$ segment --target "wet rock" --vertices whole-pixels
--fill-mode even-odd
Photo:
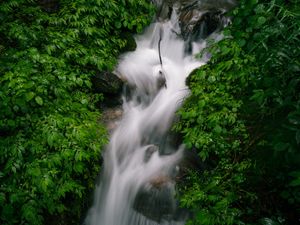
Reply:
[[[101,121],[106,127],[109,133],[112,133],[114,129],[118,126],[118,122],[119,122],[122,116],[123,112],[122,108],[121,106],[117,106],[119,107],[107,108],[103,109],[101,120]]]
[[[165,76],[161,70],[160,69],[159,74],[157,78],[157,89],[161,89],[163,87],[167,88],[166,80]]]
[[[175,194],[174,183],[170,181],[168,177],[160,176],[154,181],[159,185],[156,187],[152,185],[143,187],[138,194],[134,202],[133,207],[137,212],[154,221],[160,224],[161,222],[166,221],[178,221],[183,221],[190,216],[188,211],[179,207],[177,202],[173,200]]]
[[[121,90],[122,90],[123,82],[120,78],[113,73],[108,71],[101,71],[103,72],[98,72],[92,79],[93,86],[94,92],[98,93],[102,93],[105,95],[116,95],[120,94]]]
[[[219,29],[220,29],[226,25],[228,20],[224,14],[233,7],[234,7],[235,3],[234,1],[226,0],[215,0],[189,1],[181,1],[181,6],[179,10],[179,21],[181,29],[182,34],[185,40],[192,39],[192,41],[203,39]]]
[[[191,39],[194,41],[206,38],[207,37],[214,32],[221,28],[225,25],[224,16],[224,12],[221,11],[216,9],[212,9],[211,11],[206,12],[202,12],[195,10],[190,11],[181,15],[181,26],[183,37],[186,39]]]
[[[158,9],[157,12],[157,17],[159,21],[162,21],[170,19],[172,11],[172,7],[175,1],[171,0],[167,0],[163,1],[156,1],[155,4],[156,4]]]
[[[172,220],[173,217],[176,210],[176,206],[173,201],[173,197],[174,193],[173,189],[165,185],[159,188],[159,189],[151,187],[144,187],[138,194],[135,200],[133,207],[136,211],[142,214],[148,218],[154,221],[160,222],[163,220]]]
[[[164,175],[161,175],[157,176],[151,179],[149,182],[151,185],[153,187],[157,189],[163,188],[166,185],[170,182],[173,182],[171,178],[168,176]]]
[[[155,145],[151,145],[151,146],[147,148],[145,154],[144,158],[144,162],[148,162],[152,156],[154,152],[156,152],[160,149]]]
[[[154,0],[154,2],[157,6],[158,10],[158,14],[157,17],[159,21],[166,20],[170,19],[172,11],[174,8],[179,16],[179,23],[181,32],[181,36],[186,40],[191,42],[197,40],[203,39],[219,29],[226,25],[228,20],[225,15],[226,12],[233,8],[236,4],[236,0],[164,0],[166,1],[158,0]]]

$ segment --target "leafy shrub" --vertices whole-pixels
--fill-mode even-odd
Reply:
[[[100,115],[94,105],[102,96],[91,93],[91,78],[98,70],[108,70],[113,68],[120,50],[126,45],[126,40],[121,38],[121,32],[138,32],[150,21],[152,9],[147,1],[130,0],[126,1],[100,0],[53,1],[9,0],[0,3],[0,132],[0,218],[1,224],[53,224],[78,223],[78,219],[87,203],[87,196],[94,186],[94,181],[100,166],[100,150],[107,140],[105,128],[98,121]]]
[[[300,130],[299,91],[300,51],[299,47],[300,29],[300,6],[298,1],[285,1],[277,0],[267,1],[259,0],[243,1],[231,12],[233,19],[232,24],[224,31],[225,39],[211,46],[208,50],[213,54],[209,63],[192,74],[189,80],[189,85],[192,91],[191,95],[180,112],[181,120],[176,126],[177,130],[181,132],[188,147],[196,147],[199,154],[209,167],[202,175],[195,171],[189,177],[192,181],[183,189],[182,204],[194,210],[195,218],[190,224],[294,224],[298,222],[300,213],[299,202],[300,143],[299,134]]]

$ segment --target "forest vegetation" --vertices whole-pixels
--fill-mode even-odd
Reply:
[[[0,224],[28,224],[32,225],[45,224],[80,224],[79,220],[90,203],[89,198],[100,169],[101,148],[107,141],[107,135],[104,126],[98,123],[100,112],[95,106],[96,102],[102,99],[102,95],[93,93],[91,79],[98,71],[112,70],[122,49],[127,45],[127,40],[122,37],[122,33],[129,32],[133,33],[141,32],[143,27],[152,20],[153,8],[148,1],[126,0],[121,1],[101,0],[10,0],[0,2],[0,145]]]
[[[190,171],[190,175],[186,178],[188,185],[182,187],[181,204],[193,210],[195,217],[189,224],[213,225],[230,224],[249,224],[271,225],[288,224],[292,225],[300,223],[300,67],[300,2],[296,0],[287,1],[279,0],[241,0],[236,8],[230,12],[232,23],[224,31],[225,38],[219,42],[213,44],[206,50],[213,55],[208,64],[193,72],[187,82],[191,90],[191,95],[179,113],[181,120],[175,127],[184,137],[185,144],[196,151],[202,160],[204,171]]]
[[[106,129],[99,121],[102,112],[95,105],[103,99],[103,95],[92,91],[92,78],[97,72],[113,70],[118,56],[125,49],[128,42],[123,33],[138,34],[152,19],[154,8],[148,0],[8,0],[0,2],[0,224],[6,225],[19,224],[39,225],[44,224],[80,224],[85,211],[90,205],[89,197],[94,189],[95,181],[101,166],[101,150],[108,140]],[[202,170],[191,169],[179,186],[178,196],[182,206],[189,209],[193,216],[187,224],[194,225],[297,225],[300,221],[300,38],[300,2],[296,0],[240,0],[237,5],[229,14],[233,21],[224,30],[224,39],[205,49],[212,57],[206,65],[194,71],[186,81],[192,93],[178,113],[179,119],[173,129],[181,135],[188,149],[197,153],[201,160]]]

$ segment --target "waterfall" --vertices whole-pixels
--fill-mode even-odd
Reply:
[[[178,204],[175,199],[175,182],[183,152],[184,146],[174,146],[168,140],[168,134],[177,110],[189,92],[185,80],[192,70],[204,64],[205,60],[196,60],[193,55],[194,51],[198,52],[201,48],[205,47],[205,40],[197,43],[191,43],[192,48],[197,50],[185,51],[187,44],[180,35],[180,29],[176,7],[175,6],[169,19],[160,20],[150,25],[143,35],[136,37],[137,49],[133,52],[127,53],[121,56],[115,72],[127,83],[123,96],[123,115],[112,135],[103,156],[104,164],[100,183],[96,187],[93,206],[89,211],[85,224],[90,225],[149,225],[164,224],[168,225],[184,224],[187,214],[178,209]]]

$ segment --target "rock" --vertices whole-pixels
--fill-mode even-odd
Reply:
[[[159,150],[159,149],[156,145],[152,145],[150,146],[146,149],[144,158],[144,162],[148,162],[153,154],[155,152]]]
[[[227,20],[224,14],[236,5],[236,0],[163,0],[152,0],[158,9],[158,13],[157,17],[159,21],[166,20],[170,19],[171,14],[173,9],[176,9],[179,16],[179,23],[181,31],[181,36],[183,36],[185,40],[193,41],[205,38],[215,31],[221,28],[225,25]]]
[[[157,88],[158,90],[162,88],[163,87],[167,88],[166,79],[164,74],[160,69],[159,74],[157,78]]]
[[[188,211],[179,207],[178,202],[174,201],[175,189],[174,183],[170,177],[164,175],[160,175],[152,179],[152,184],[144,186],[139,192],[134,202],[133,207],[137,212],[150,219],[160,224],[167,220],[174,222],[175,225],[179,221],[183,221],[190,216]]]
[[[107,71],[101,71],[103,72],[98,72],[92,79],[93,86],[94,92],[98,93],[102,93],[105,95],[116,95],[120,94],[121,90],[122,90],[123,82],[118,76],[111,72]]]
[[[161,21],[167,20],[170,19],[172,11],[172,8],[173,2],[167,1],[163,1],[162,3],[158,5],[157,16],[158,20]]]
[[[135,50],[137,46],[136,42],[132,34],[128,32],[124,32],[126,33],[122,33],[121,38],[122,36],[122,39],[126,40],[126,45],[119,51],[122,53],[129,51],[135,51]]]
[[[233,1],[223,0],[203,0],[201,1],[182,1],[181,6],[179,10],[179,21],[181,29],[182,35],[185,40],[189,40],[193,41],[203,39],[219,29],[225,26],[227,22],[227,17],[226,19],[225,13],[233,7],[235,3]]]
[[[164,175],[160,175],[158,176],[157,176],[151,179],[149,182],[150,183],[152,187],[159,189],[166,185],[170,182],[173,182],[171,178],[168,176]]]
[[[211,9],[211,11],[206,12],[195,10],[184,12],[180,15],[181,27],[182,32],[183,36],[187,41],[187,39],[198,40],[203,39],[224,26],[225,25],[225,21],[223,20],[224,14],[225,13],[221,11],[216,9]]]
[[[122,108],[121,106],[117,106],[119,107],[107,108],[103,109],[101,120],[101,121],[106,127],[109,133],[113,133],[111,132],[118,126],[118,122],[121,118],[123,113]]]
[[[164,220],[171,220],[175,217],[176,209],[176,205],[173,199],[174,193],[174,189],[168,185],[164,185],[159,188],[147,187],[142,188],[138,194],[134,202],[133,207],[138,213],[140,213],[150,219],[159,223]]]

